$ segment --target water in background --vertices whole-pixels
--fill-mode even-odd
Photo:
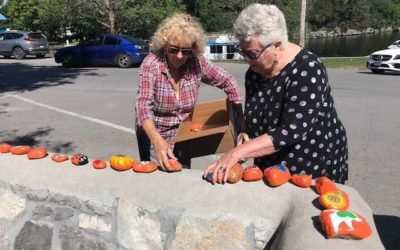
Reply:
[[[309,39],[305,41],[305,47],[312,51],[321,57],[331,57],[336,56],[340,57],[357,56],[366,56],[375,51],[385,49],[396,40],[400,40],[400,32],[383,32],[380,33],[365,35],[348,36],[340,37],[332,37],[317,39]]]

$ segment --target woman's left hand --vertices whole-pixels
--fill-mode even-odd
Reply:
[[[236,148],[230,150],[226,153],[218,160],[214,163],[208,166],[204,171],[203,178],[206,178],[208,173],[212,172],[213,173],[212,178],[212,182],[213,184],[217,183],[215,182],[222,183],[226,182],[230,172],[230,169],[237,163],[238,163],[239,159],[236,155]],[[222,173],[223,177],[224,178],[218,178],[218,173]]]

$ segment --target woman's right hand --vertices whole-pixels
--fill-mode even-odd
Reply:
[[[168,161],[171,158],[177,160],[177,159],[174,155],[172,149],[171,149],[169,144],[160,136],[153,142],[155,158],[156,158],[160,167],[165,171],[169,171],[170,167]]]

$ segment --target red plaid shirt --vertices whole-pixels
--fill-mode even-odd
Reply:
[[[161,58],[151,53],[143,60],[140,70],[140,77],[135,105],[136,115],[136,125],[141,126],[144,120],[149,119],[153,120],[156,127],[161,136],[168,142],[171,143],[176,133],[179,124],[192,113],[197,99],[201,82],[223,89],[230,101],[241,101],[240,90],[234,78],[222,68],[215,65],[202,56],[187,62],[187,71],[180,80],[180,99],[177,100],[172,84],[172,77],[168,69],[165,57]]]

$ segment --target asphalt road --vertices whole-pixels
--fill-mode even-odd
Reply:
[[[138,68],[124,69],[109,67],[94,67],[65,69],[55,64],[52,58],[40,59],[28,59],[20,61],[0,58],[0,142],[46,146],[51,151],[71,154],[81,152],[92,158],[108,159],[110,155],[117,153],[131,155],[138,159],[138,153],[134,127],[134,104],[138,79]],[[347,130],[349,142],[349,165],[350,177],[347,184],[357,189],[373,210],[375,221],[383,242],[388,249],[399,244],[400,238],[400,177],[398,165],[400,161],[400,74],[373,75],[367,70],[337,69],[328,69],[329,78],[339,115]],[[247,68],[245,64],[225,64],[219,64],[233,74],[240,84],[243,93],[244,74]],[[203,84],[200,94],[199,101],[225,97],[223,91]],[[202,169],[215,158],[211,157],[201,157],[192,162],[193,168]]]

